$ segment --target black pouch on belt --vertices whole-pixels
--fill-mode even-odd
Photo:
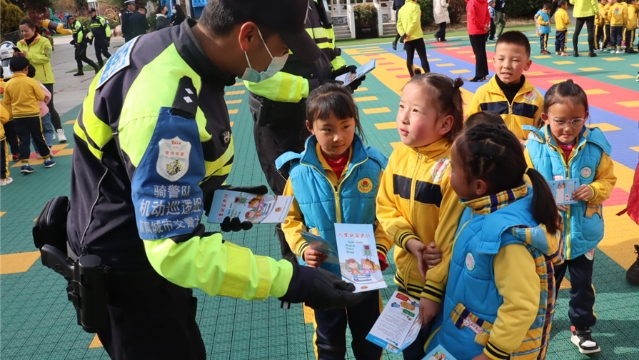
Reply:
[[[253,115],[255,120],[259,126],[266,126],[268,121],[268,108],[270,104],[270,100],[261,97],[249,96],[249,106]]]
[[[69,199],[65,196],[60,196],[52,199],[45,204],[45,206],[36,220],[32,231],[35,247],[40,249],[47,244],[56,248],[65,253],[67,252],[67,229],[66,225],[69,208]]]

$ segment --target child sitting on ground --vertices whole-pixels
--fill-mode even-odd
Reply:
[[[531,49],[527,36],[518,31],[509,31],[503,33],[497,40],[493,59],[496,75],[486,84],[477,89],[469,106],[468,115],[483,111],[492,111],[501,115],[509,129],[519,138],[522,143],[526,140],[529,131],[523,129],[524,124],[533,126],[540,117],[543,106],[543,98],[541,94],[524,76],[523,72],[529,69],[532,63],[530,57]]]

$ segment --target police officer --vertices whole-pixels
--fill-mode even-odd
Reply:
[[[107,59],[111,56],[108,50],[110,43],[111,30],[108,21],[104,17],[98,16],[95,9],[91,8],[89,12],[91,19],[89,24],[91,33],[93,34],[94,47],[99,66],[101,69],[103,66],[102,54]]]
[[[75,147],[72,163],[71,197],[67,225],[69,256],[98,255],[109,268],[107,286],[110,321],[108,328],[97,332],[110,357],[117,359],[205,359],[206,353],[195,318],[197,301],[190,288],[199,288],[209,294],[247,299],[264,299],[270,296],[294,303],[303,301],[314,308],[337,308],[354,305],[362,298],[351,285],[324,271],[253,254],[250,250],[224,240],[222,234],[208,232],[200,221],[215,190],[221,187],[230,171],[234,157],[233,140],[223,89],[235,83],[237,77],[256,80],[268,68],[283,64],[290,48],[301,61],[314,62],[321,53],[304,28],[308,0],[209,0],[198,22],[188,19],[179,26],[135,38],[121,47],[104,66],[98,79],[91,84],[74,130]],[[237,230],[247,225],[231,221],[230,230]],[[247,190],[257,193],[267,192],[263,186]]]
[[[71,15],[68,22],[69,27],[72,31],[73,40],[69,43],[75,47],[75,58],[78,70],[73,76],[79,76],[84,75],[82,62],[85,62],[95,69],[96,75],[99,70],[98,65],[86,56],[87,43],[89,42],[88,33],[85,27],[81,22],[77,20],[75,16]]]
[[[305,63],[293,52],[280,72],[270,79],[256,83],[245,81],[245,85],[249,89],[252,114],[254,118],[254,137],[259,161],[268,183],[273,192],[278,195],[282,195],[288,176],[288,169],[276,170],[275,161],[279,156],[288,151],[299,152],[303,151],[306,138],[310,135],[305,125],[306,115],[306,99],[311,91],[327,81],[332,81],[338,76],[350,71],[356,71],[356,66],[347,66],[339,48],[335,48],[335,36],[325,0],[306,0],[308,4],[308,14],[305,25],[308,32],[322,52],[320,58],[311,64]],[[278,223],[276,230],[280,243],[283,258],[296,262],[296,257],[292,252]],[[348,85],[353,91],[361,84],[363,77]]]
[[[122,26],[121,27],[123,36],[126,42],[127,42],[134,38],[131,25],[130,20],[131,15],[136,11],[136,5],[135,0],[126,0],[124,3],[126,8],[124,10],[121,15],[121,22]]]
[[[146,8],[140,7],[136,12],[131,15],[129,19],[129,23],[131,28],[132,36],[135,37],[141,35],[146,34],[150,26],[146,17]]]

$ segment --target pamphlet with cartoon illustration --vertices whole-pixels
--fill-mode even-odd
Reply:
[[[410,297],[402,292],[395,291],[382,311],[366,339],[394,354],[398,354],[413,342],[416,338],[422,325],[417,320],[419,317],[419,301]]]
[[[373,226],[370,224],[353,224],[335,223],[335,229],[338,251],[341,275],[344,280],[354,284],[356,288],[355,293],[379,289],[387,287],[381,270],[377,253]]]
[[[579,184],[579,179],[564,179],[560,180],[548,181],[548,184],[552,192],[556,202],[556,205],[564,205],[578,203],[572,197],[573,192],[578,188]]]
[[[214,196],[208,218],[208,223],[222,223],[225,217],[237,217],[242,222],[247,221],[254,223],[279,223],[283,222],[287,215],[293,200],[292,196],[259,195],[243,192],[227,190],[216,190]]]
[[[337,252],[331,243],[324,239],[318,236],[313,234],[306,231],[302,231],[301,235],[308,243],[310,248],[314,250],[322,252],[328,256],[324,262],[329,262],[339,264],[339,260]]]
[[[433,349],[430,353],[425,356],[422,360],[456,360],[447,350],[440,345],[439,345]]]

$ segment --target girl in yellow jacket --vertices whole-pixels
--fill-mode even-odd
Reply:
[[[442,74],[430,73],[413,77],[403,90],[396,121],[399,134],[403,144],[392,153],[380,184],[377,200],[377,218],[396,246],[394,257],[398,269],[394,279],[401,291],[420,300],[420,318],[423,328],[418,337],[403,353],[405,359],[422,359],[425,355],[423,348],[428,336],[426,324],[438,312],[447,278],[453,238],[463,208],[449,183],[449,159],[452,142],[463,126],[462,100],[460,88],[464,82],[460,79],[453,80]],[[429,270],[426,278],[427,265],[424,258],[427,248],[435,248],[442,250],[442,263]]]

